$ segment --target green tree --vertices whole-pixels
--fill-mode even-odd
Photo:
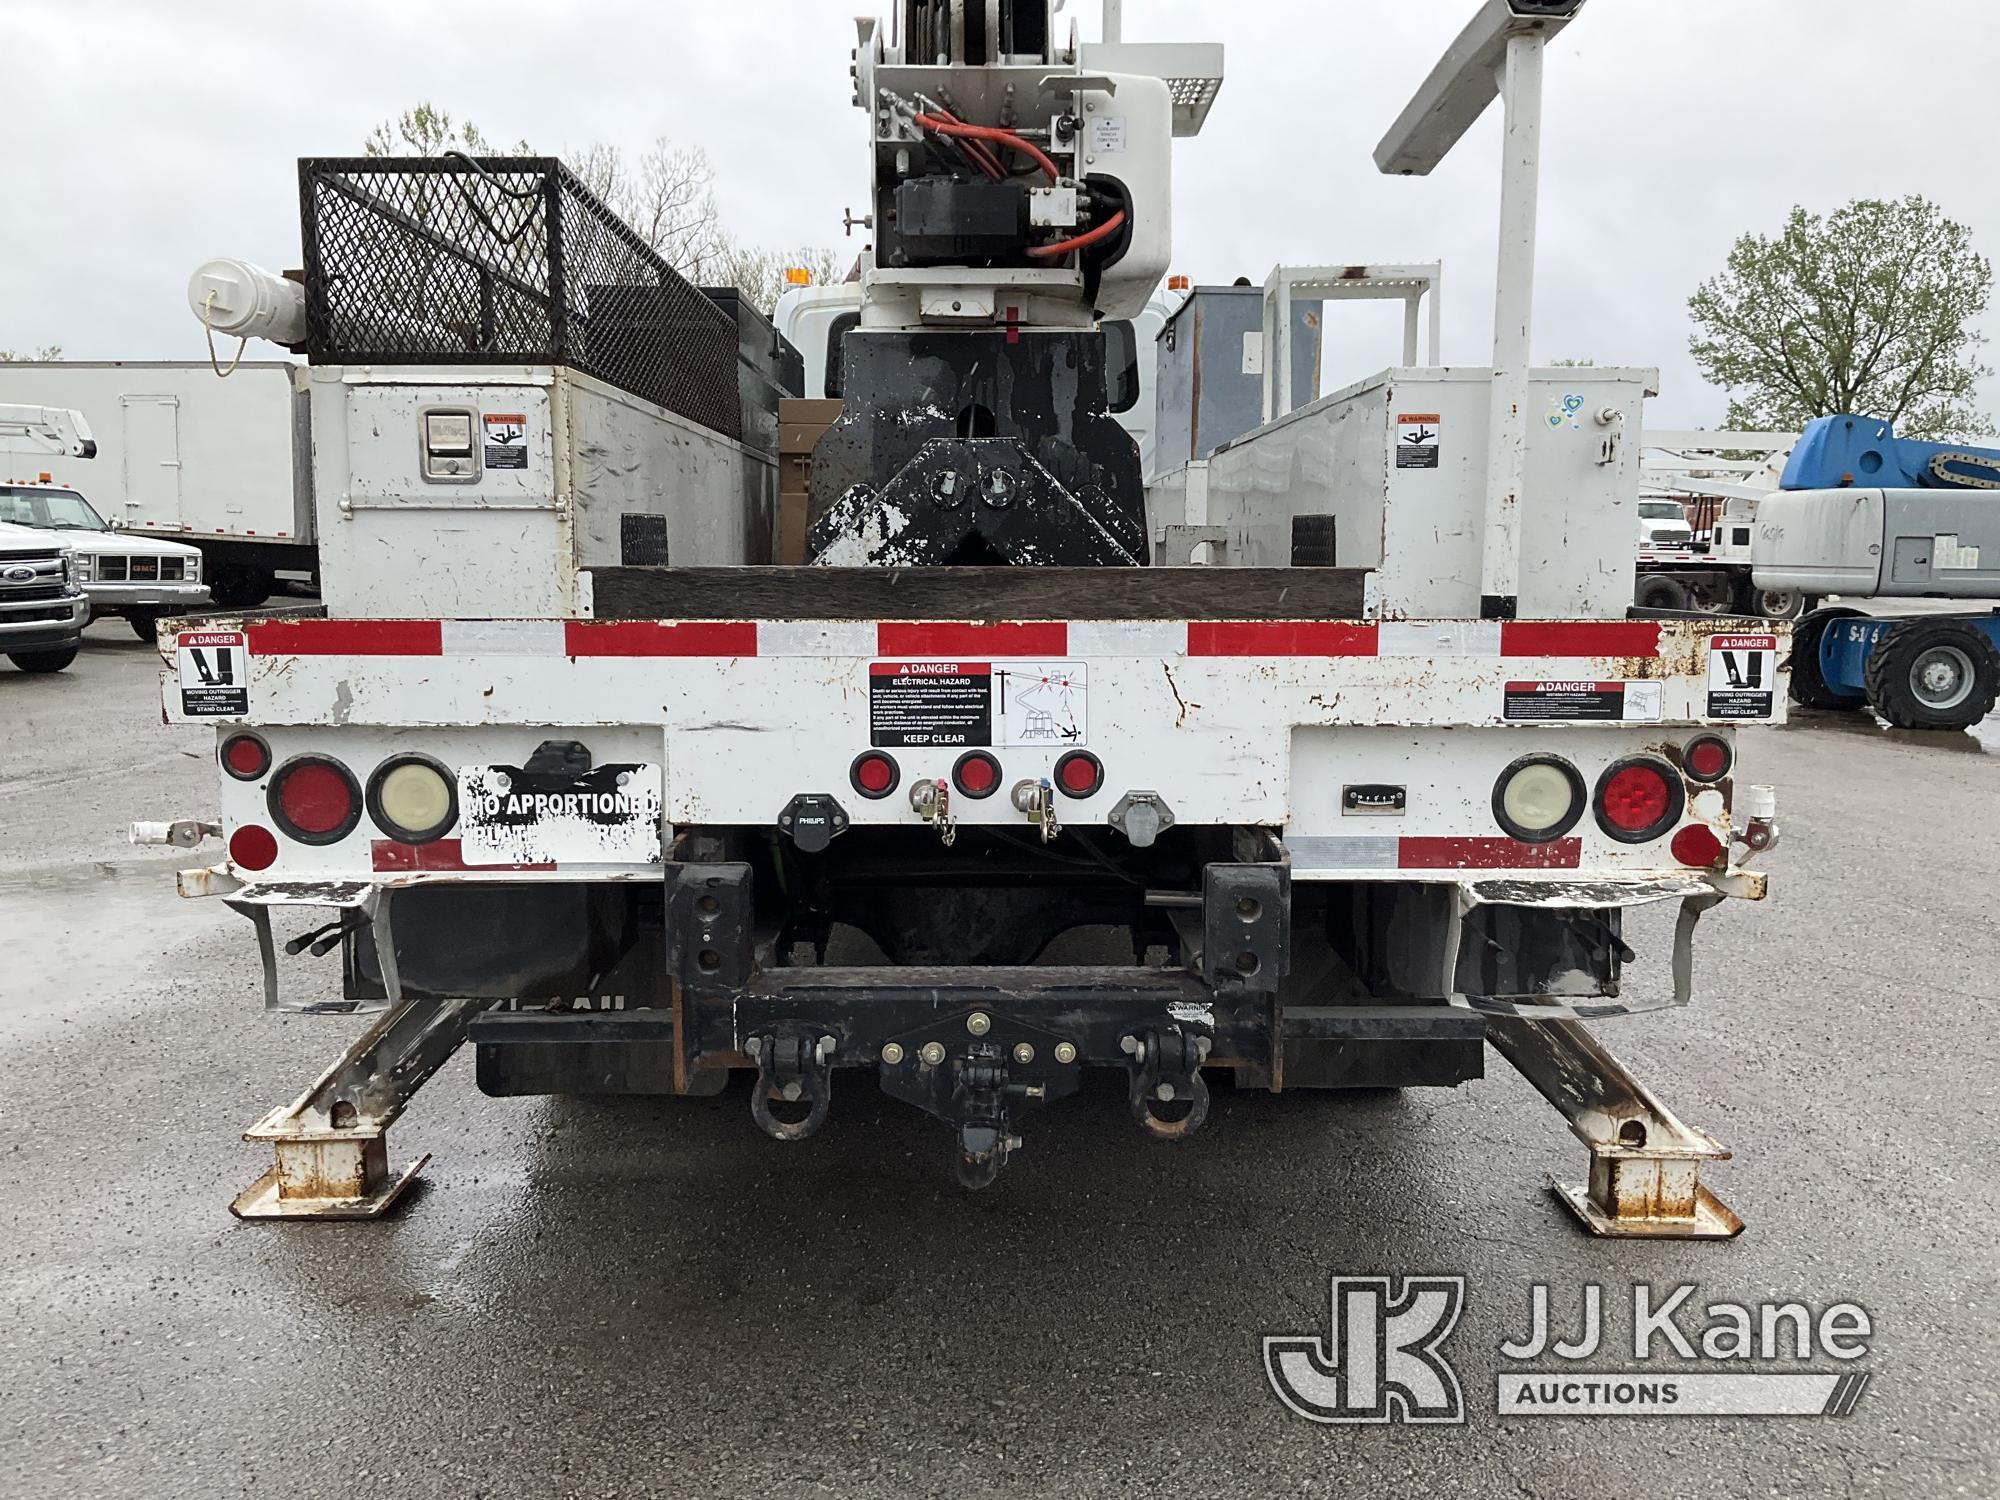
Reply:
[[[500,155],[533,155],[532,148],[524,138],[505,148],[493,144],[470,120],[456,121],[449,112],[438,108],[429,101],[421,101],[394,119],[379,122],[364,141],[363,154],[373,157],[412,156],[435,156],[449,150],[459,150],[475,156]]]
[[[1921,195],[1893,201],[1855,200],[1824,219],[1796,206],[1778,235],[1745,234],[1734,244],[1723,272],[1703,283],[1688,303],[1696,329],[1689,350],[1706,378],[1733,396],[1723,425],[1736,429],[1795,430],[1817,416],[1849,412],[1890,420],[1905,434],[1943,439],[1992,433],[1992,422],[1974,408],[1976,381],[1992,372],[1976,357],[1985,337],[1973,325],[1988,307],[1992,264],[1973,249],[1970,232]]]

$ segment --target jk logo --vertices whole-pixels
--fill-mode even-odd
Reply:
[[[1399,1294],[1392,1298],[1389,1277],[1335,1277],[1330,1282],[1331,1338],[1325,1341],[1310,1335],[1271,1335],[1262,1341],[1266,1374],[1279,1399],[1296,1414],[1319,1423],[1463,1423],[1463,1397],[1456,1374],[1438,1350],[1453,1330],[1463,1307],[1464,1277],[1403,1277]]]

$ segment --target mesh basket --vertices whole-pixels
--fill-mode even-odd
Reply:
[[[315,363],[566,364],[732,438],[740,436],[736,322],[673,269],[554,158],[308,158],[299,162],[309,356]]]

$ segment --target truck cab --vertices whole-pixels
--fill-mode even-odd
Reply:
[[[1637,508],[1640,548],[1648,550],[1685,548],[1692,542],[1692,531],[1684,508],[1676,501],[1664,499],[1641,499]]]
[[[28,527],[52,536],[75,553],[74,578],[83,585],[88,603],[87,622],[110,614],[126,619],[139,639],[151,641],[157,621],[164,616],[207,604],[210,596],[201,579],[201,554],[196,547],[158,537],[126,534],[112,528],[81,493],[68,485],[10,480],[0,483],[0,521]]]
[[[76,558],[66,537],[0,521],[0,650],[20,671],[39,674],[63,671],[76,657],[89,605],[75,578]]]

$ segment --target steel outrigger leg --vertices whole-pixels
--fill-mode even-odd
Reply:
[[[388,1168],[387,1131],[417,1091],[464,1041],[471,1019],[489,1003],[483,1000],[405,1000],[394,1006],[291,1104],[279,1107],[244,1133],[244,1140],[271,1142],[275,1156],[274,1166],[231,1203],[232,1212],[241,1219],[352,1219],[377,1217],[389,1211],[430,1158],[425,1155],[392,1176]]]
[[[1488,1020],[1487,1039],[1567,1120],[1573,1133],[1591,1149],[1591,1168],[1587,1186],[1551,1181],[1551,1188],[1594,1235],[1610,1237],[1729,1238],[1741,1232],[1744,1222],[1699,1181],[1703,1162],[1728,1159],[1731,1153],[1708,1135],[1682,1122],[1576,1021],[1496,1019]]]

